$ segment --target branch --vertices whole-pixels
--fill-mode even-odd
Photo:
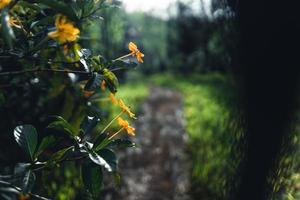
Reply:
[[[33,69],[18,71],[2,72],[0,72],[0,76],[11,76],[20,75],[28,73],[45,72],[62,73],[67,73],[65,74],[71,73],[85,75],[91,75],[91,72],[79,71],[66,70],[52,69],[45,69],[35,68],[37,69]]]
[[[22,189],[8,182],[2,181],[0,179],[0,184],[1,184],[5,186],[10,187],[21,193],[22,191]],[[30,192],[28,194],[31,196],[41,200],[50,200],[50,199],[34,194]]]

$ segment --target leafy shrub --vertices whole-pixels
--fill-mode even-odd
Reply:
[[[101,194],[101,188],[104,170],[108,171],[118,180],[118,164],[114,149],[121,147],[135,147],[134,143],[127,139],[115,139],[121,132],[126,131],[131,136],[135,135],[135,130],[124,117],[136,119],[135,115],[123,101],[115,97],[118,89],[119,83],[114,71],[125,68],[132,68],[136,66],[136,62],[143,62],[144,54],[140,52],[137,46],[132,42],[127,46],[131,53],[112,60],[107,60],[101,55],[93,55],[92,50],[88,48],[86,38],[81,35],[90,23],[100,18],[101,11],[113,5],[102,0],[66,0],[62,1],[54,0],[4,0],[0,1],[1,19],[0,58],[1,62],[0,81],[0,91],[1,133],[0,171],[4,174],[0,176],[0,199],[46,199],[31,192],[36,191],[60,199],[68,199],[75,198],[76,188],[80,188],[82,182],[89,196],[97,200]],[[107,115],[105,108],[111,101],[119,111],[117,115],[105,125],[99,125]],[[49,179],[61,179],[61,171],[65,180],[60,180],[67,187],[59,187]],[[115,132],[110,131],[111,125],[118,122],[120,129]],[[80,168],[81,180],[73,174],[77,172]],[[75,187],[74,191],[67,186]],[[43,188],[44,182],[47,188]]]

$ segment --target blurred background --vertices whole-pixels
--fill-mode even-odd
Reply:
[[[115,71],[121,82],[117,96],[123,98],[138,114],[138,119],[135,124],[137,135],[135,139],[137,149],[119,151],[121,183],[117,186],[107,180],[104,186],[103,199],[150,199],[200,199],[207,200],[224,199],[235,183],[234,179],[242,157],[240,149],[243,145],[243,130],[244,123],[241,119],[242,114],[238,109],[238,87],[232,74],[234,61],[231,56],[237,53],[238,31],[236,27],[235,12],[222,0],[126,0],[120,1],[112,0],[108,3],[115,5],[101,13],[102,17],[83,31],[80,41],[81,45],[90,45],[95,54],[99,53],[110,59],[127,54],[127,46],[130,41],[134,42],[145,55],[144,63],[133,69]],[[0,120],[0,129],[9,134],[1,136],[0,145],[9,140],[11,145],[16,146],[10,134],[15,126],[24,122],[33,124],[45,135],[43,128],[47,122],[47,116],[52,114],[61,115],[77,127],[86,112],[90,112],[89,107],[103,104],[102,100],[91,100],[79,96],[79,89],[67,83],[63,88],[60,84],[62,77],[56,77],[35,85],[16,89],[8,95],[7,87],[0,92],[0,112],[10,114]],[[300,199],[300,171],[298,124],[294,123],[291,129],[290,139],[280,158],[280,169],[278,177],[272,187],[273,199],[284,200]],[[43,176],[35,189],[55,199],[89,199],[81,188],[82,184],[76,166],[68,164],[61,169],[50,172],[51,176]],[[116,111],[108,105],[100,112],[105,116],[104,123],[114,116]],[[12,165],[18,160],[17,156],[5,161],[1,156],[10,151],[2,145],[0,157],[3,163]],[[21,108],[13,113],[7,111],[16,106],[21,104]],[[25,101],[21,103],[17,99],[18,95],[25,96]],[[39,84],[54,86],[50,90]],[[83,101],[87,106],[80,106]],[[44,99],[46,95],[51,99]],[[51,100],[52,104],[47,104]]]

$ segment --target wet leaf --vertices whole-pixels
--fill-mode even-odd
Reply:
[[[84,90],[89,91],[93,91],[99,87],[100,87],[101,82],[103,79],[103,77],[97,73],[93,73],[92,77],[90,78],[84,88]]]
[[[9,15],[8,10],[7,8],[3,8],[1,14],[1,28],[2,36],[5,42],[9,47],[11,50],[13,47],[13,42],[15,39],[15,35],[13,30],[10,24],[9,19]]]
[[[108,171],[111,172],[112,170],[112,168],[106,160],[96,153],[96,152],[93,151],[89,153],[89,157],[94,163],[103,167]]]
[[[17,126],[14,130],[14,136],[16,141],[23,150],[30,156],[31,160],[34,160],[34,155],[37,144],[37,133],[35,128],[31,125],[20,125],[22,126]]]
[[[24,193],[26,193],[31,192],[31,191],[33,188],[36,178],[35,174],[30,169],[25,175],[23,179],[22,185],[21,188]]]
[[[94,163],[90,162],[86,162],[82,165],[81,169],[81,173],[83,182],[86,189],[92,195],[94,199],[98,199],[101,191],[103,178],[102,170],[100,166]]]
[[[70,19],[74,21],[77,21],[78,19],[75,13],[72,8],[63,2],[62,1],[48,0],[37,0],[37,2],[41,3],[48,6],[57,12],[65,15]]]
[[[49,166],[53,165],[54,164],[58,163],[66,158],[69,152],[70,153],[73,149],[74,147],[72,146],[70,147],[68,147],[60,150],[52,155],[49,160],[48,160],[46,165]]]
[[[99,118],[95,117],[86,116],[82,122],[80,126],[80,128],[83,132],[86,135],[91,133],[94,128],[95,128],[97,124],[100,120]]]
[[[44,138],[43,139],[38,148],[38,149],[35,154],[35,157],[37,157],[45,150],[51,146],[53,146],[57,141],[57,139],[53,136],[48,136]]]
[[[112,171],[116,171],[117,169],[118,164],[116,155],[115,154],[112,150],[108,149],[103,149],[99,151],[98,154],[100,156],[108,163],[112,170]]]
[[[65,133],[70,136],[70,137],[74,139],[76,135],[76,132],[72,126],[72,125],[69,124],[66,120],[59,116],[56,116],[54,121],[47,126],[47,128],[52,129],[59,131],[61,131]]]

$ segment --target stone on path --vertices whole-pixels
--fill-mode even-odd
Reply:
[[[149,96],[143,104],[139,115],[139,119],[135,125],[136,129],[136,136],[134,139],[138,147],[136,148],[121,151],[117,154],[120,160],[119,166],[122,177],[122,182],[120,188],[115,188],[107,186],[104,192],[105,200],[185,200],[189,199],[188,195],[189,183],[189,170],[186,153],[186,134],[184,130],[183,109],[183,105],[182,96],[177,92],[165,88],[153,87],[150,92]]]

